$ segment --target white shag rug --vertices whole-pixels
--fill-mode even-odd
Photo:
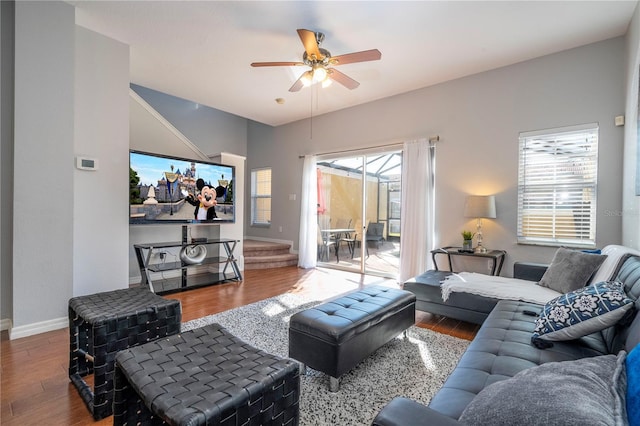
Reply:
[[[301,376],[300,425],[370,425],[379,410],[396,396],[404,396],[426,404],[439,389],[455,366],[470,342],[466,340],[453,337],[413,326],[409,329],[407,339],[400,336],[382,347],[352,370],[340,378],[340,390],[335,393],[328,392],[328,377],[322,373],[308,368],[306,374]],[[182,324],[182,332],[214,323],[220,324],[242,340],[270,353],[288,358],[288,325],[290,317],[296,312],[323,303],[319,301],[308,301],[297,295],[287,293],[282,295],[231,310],[190,321]]]

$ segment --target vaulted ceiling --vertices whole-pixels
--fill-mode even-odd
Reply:
[[[130,82],[270,125],[280,125],[315,115],[334,111],[522,61],[625,34],[638,1],[283,1],[70,1],[76,8],[76,23],[130,45]],[[341,65],[339,70],[361,83],[357,89],[350,90],[336,83],[324,89],[315,84],[294,93],[287,91],[308,67],[276,67],[252,68],[249,63],[268,61],[301,61],[304,48],[296,32],[299,28],[325,33],[322,47],[330,51],[333,56],[375,48],[382,52],[381,60]]]

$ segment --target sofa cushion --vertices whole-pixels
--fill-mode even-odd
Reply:
[[[416,295],[416,309],[423,311],[477,324],[482,324],[497,303],[498,299],[481,296],[470,293],[458,292],[451,293],[446,303],[442,299],[442,295],[441,282],[452,273],[448,271],[440,271],[431,270],[410,279],[403,284],[403,289],[411,292]]]
[[[614,325],[634,306],[632,300],[625,295],[623,283],[614,281],[597,283],[563,295],[545,304],[539,316],[536,320],[536,326],[532,335],[532,343],[541,348],[545,347],[545,341],[570,340],[605,329]]]
[[[607,256],[581,252],[581,251],[559,248],[556,252],[552,261],[549,267],[539,282],[539,285],[553,289],[561,293],[567,293],[587,285],[591,277],[605,260]]]
[[[498,302],[459,361],[457,366],[447,379],[443,386],[430,401],[429,407],[457,420],[465,408],[481,390],[489,384],[512,377],[525,369],[549,362],[573,360],[586,357],[605,355],[609,353],[601,333],[596,333],[571,341],[557,342],[552,349],[540,350],[531,344],[531,337],[535,324],[535,318],[524,313],[524,311],[541,311],[542,305],[518,301],[505,300]]]
[[[608,355],[563,362],[553,362],[522,371],[512,378],[489,385],[477,395],[460,416],[459,421],[464,424],[475,425],[513,425],[522,424],[532,426],[569,424],[626,425],[625,397],[626,387],[625,358],[626,353],[622,351],[617,355]]]
[[[604,262],[593,276],[591,282],[593,283],[612,280],[617,272],[621,264],[631,255],[640,256],[640,251],[627,247],[619,245],[607,245],[601,250],[601,254],[607,256]]]

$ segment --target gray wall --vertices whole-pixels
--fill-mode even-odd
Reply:
[[[12,292],[11,339],[67,326],[67,306],[69,297],[127,287],[127,269],[128,223],[126,216],[128,197],[128,111],[129,57],[128,46],[76,26],[74,8],[66,2],[17,2],[15,20],[15,74],[13,202],[9,203],[13,213],[13,247],[12,258],[13,274],[11,282],[2,281],[3,295],[8,285]],[[75,168],[75,158],[79,154],[99,160],[99,170],[84,173]],[[3,169],[8,159],[2,156]]]
[[[493,192],[497,195],[499,219],[485,222],[485,245],[509,251],[509,263],[520,259],[548,261],[555,249],[515,245],[515,217],[518,132],[595,121],[600,123],[600,165],[597,245],[622,242],[622,219],[625,223],[625,243],[638,247],[638,200],[626,185],[636,165],[625,161],[625,208],[632,206],[628,217],[605,213],[622,209],[623,138],[627,154],[637,155],[635,128],[614,128],[613,117],[626,111],[628,123],[637,117],[637,83],[639,18],[637,11],[628,37],[609,40],[314,118],[312,140],[309,119],[274,128],[221,112],[210,123],[205,116],[196,125],[177,104],[174,110],[157,102],[154,106],[208,155],[224,151],[247,156],[247,169],[272,166],[274,173],[274,225],[268,229],[247,228],[246,235],[298,242],[299,200],[289,201],[288,194],[300,194],[302,160],[299,155],[383,144],[420,136],[441,135],[437,153],[437,245],[457,244],[460,230],[474,225],[460,214],[466,193]],[[5,235],[14,233],[11,265],[2,264],[2,317],[11,312],[15,327],[26,334],[53,322],[57,329],[65,326],[68,298],[77,292],[84,293],[107,286],[122,287],[127,274],[128,223],[116,213],[126,202],[126,183],[120,180],[126,171],[128,143],[122,139],[128,124],[122,117],[130,100],[121,100],[130,82],[120,82],[128,67],[124,45],[76,28],[73,7],[64,2],[18,2],[15,6],[15,108],[7,110],[6,84],[12,77],[6,73],[6,5],[2,2],[2,177],[2,259],[7,249]],[[74,215],[86,214],[89,188],[93,189],[105,216],[116,216],[98,231],[95,222],[84,217],[76,222]],[[98,157],[101,167],[98,172],[80,172],[73,167],[76,154]],[[4,120],[14,116],[14,161],[4,145],[10,130]],[[90,97],[101,100],[96,117],[91,115]],[[97,81],[90,75],[101,66],[110,70]],[[94,267],[100,271],[95,286],[87,281]],[[13,188],[6,187],[6,173],[13,169]],[[96,256],[112,265],[104,270]],[[13,198],[3,198],[13,189]],[[103,86],[102,78],[113,79]],[[4,299],[10,293],[11,305]],[[13,213],[13,225],[7,226]]]
[[[131,84],[132,89],[139,95],[185,136],[205,153],[210,156],[222,152],[227,152],[242,156],[247,156],[247,119],[190,101],[137,85]]]
[[[622,210],[615,212],[623,218],[623,243],[636,248],[640,247],[640,197],[636,195],[636,186],[640,165],[639,151],[640,139],[638,135],[638,123],[639,115],[638,106],[640,54],[640,8],[637,6],[626,38],[626,51],[627,55],[626,70],[626,101],[625,122],[624,171],[623,190],[624,202]]]
[[[129,139],[129,87],[129,46],[84,28],[76,26],[75,124],[74,154],[97,159],[99,163],[98,171],[88,171],[73,169],[74,192],[73,249],[74,275],[73,280],[73,295],[78,296],[127,287],[128,282],[127,266],[128,262],[127,250],[129,243],[127,232],[128,218],[129,159],[128,155]]]
[[[14,113],[13,109],[14,97],[14,27],[15,2],[4,1],[0,3],[0,44],[0,130],[1,134],[0,153],[0,200],[0,249],[0,320],[5,321],[12,317],[12,291],[11,287],[12,275],[13,213],[12,209],[13,203],[13,129]],[[9,324],[3,324],[2,329],[7,328]]]
[[[137,85],[131,84],[132,89],[168,122],[187,138],[189,142],[206,155],[202,160],[225,162],[219,159],[210,159],[214,156],[218,157],[222,152],[245,157],[247,149],[247,119]],[[132,104],[130,148],[138,150],[188,158],[197,158],[190,145],[186,144],[154,117],[137,104]],[[181,239],[182,225],[134,225],[129,227],[129,284],[140,283],[140,273],[133,246],[138,243],[177,241]],[[241,212],[235,216],[241,225],[239,231],[236,225],[226,224],[212,226],[208,225],[190,226],[191,237],[223,238],[229,238],[229,229],[234,228],[233,238],[241,239],[243,235],[242,225],[243,217]],[[235,256],[242,259],[242,242],[236,248]],[[167,250],[173,255],[178,256],[178,250]],[[243,173],[244,167],[238,167],[236,173]],[[218,248],[211,245],[209,252]],[[171,277],[171,271],[164,274]]]
[[[15,96],[14,179],[13,310],[13,326],[19,327],[64,316],[73,287],[73,204],[74,82],[74,46],[75,40],[74,7],[60,2],[17,2],[15,24]]]
[[[273,167],[273,223],[269,230],[247,226],[246,234],[298,242],[299,201],[289,201],[288,193],[300,193],[302,161],[297,156],[312,153],[323,153],[400,141],[409,138],[439,135],[436,158],[436,230],[435,245],[458,245],[461,229],[473,229],[475,222],[462,216],[465,195],[470,194],[496,194],[498,219],[484,221],[485,247],[507,249],[508,256],[502,275],[511,275],[513,261],[522,260],[549,262],[556,248],[516,245],[516,222],[518,143],[518,132],[595,122],[600,124],[597,242],[598,246],[621,242],[621,218],[604,212],[621,208],[623,128],[614,127],[614,117],[623,113],[626,98],[622,82],[625,74],[625,39],[621,37],[475,75],[314,118],[312,140],[309,119],[272,129],[251,124],[247,168]],[[277,231],[283,225],[283,233]]]

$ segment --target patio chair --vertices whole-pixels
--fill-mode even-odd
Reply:
[[[329,238],[324,238],[321,231],[319,227],[317,227],[317,240],[318,260],[323,261],[323,259],[328,262],[329,258],[330,247],[335,245],[337,243]]]
[[[355,223],[353,235],[345,237],[340,240],[346,242],[350,251],[352,260],[353,259],[355,251],[356,246],[361,245],[363,240],[362,235],[366,233],[366,229],[369,225],[369,220],[367,219],[363,228],[361,219],[356,219]],[[365,244],[366,250],[366,255],[369,256],[368,248]]]

